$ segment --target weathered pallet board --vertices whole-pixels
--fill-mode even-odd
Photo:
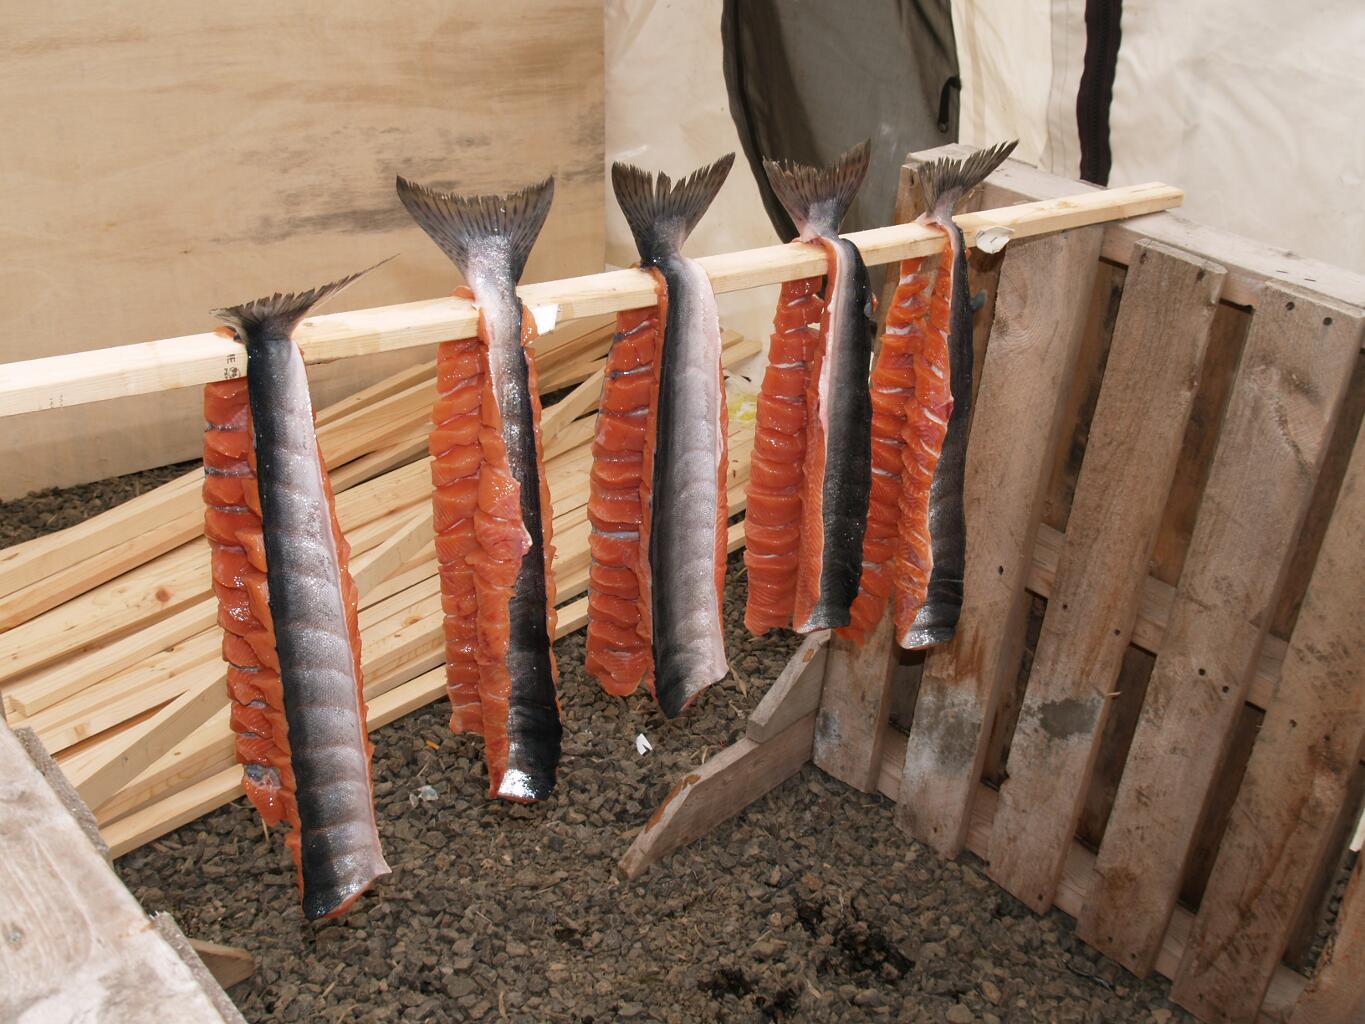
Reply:
[[[1365,747],[1365,617],[1365,543],[1365,435],[1358,438],[1284,662],[1279,689],[1267,713],[1173,988],[1173,999],[1209,1020],[1238,1020],[1254,1012],[1285,949],[1299,908],[1320,865],[1352,772]]]
[[[1253,677],[1255,666],[1357,354],[1365,320],[1346,307],[1273,285],[1267,287],[1250,332],[1157,662],[1148,688],[1097,868],[1101,880],[1080,919],[1079,935],[1141,976],[1150,970],[1176,899],[1195,832]]]
[[[1019,718],[990,852],[990,875],[1038,913],[1051,906],[1078,821],[1114,683],[1137,616],[1142,581],[1193,396],[1223,271],[1216,265],[1157,243],[1136,245],[1088,445],[1068,523],[1065,544]]]
[[[1338,1022],[1365,1020],[1365,856],[1358,860],[1343,898],[1334,941],[1324,954],[1315,976],[1294,1007],[1288,1024],[1334,1024]]]
[[[972,434],[972,454],[964,487],[969,540],[964,587],[972,592],[952,643],[929,652],[920,682],[903,784],[907,797],[898,804],[897,824],[947,858],[956,856],[964,843],[996,704],[1019,670],[1029,598],[1024,587],[1033,561],[1033,542],[1062,405],[1082,335],[1086,307],[1097,268],[1102,228],[1055,235],[1006,250]]]

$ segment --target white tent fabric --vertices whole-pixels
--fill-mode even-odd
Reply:
[[[1359,200],[1365,177],[1365,77],[1360,68],[1365,49],[1365,7],[1356,0],[1329,0],[1289,7],[1271,0],[1209,0],[1196,4],[1125,0],[1111,117],[1112,185],[1161,179],[1186,189],[1184,216],[1365,273],[1365,210]],[[1031,0],[1010,4],[953,0],[954,23],[963,78],[961,140],[983,145],[1008,136],[1020,137],[1019,157],[1057,173],[1075,175],[1080,165],[1074,107],[1085,50],[1084,0]]]
[[[621,160],[678,177],[731,151],[738,157],[722,191],[684,249],[690,256],[775,244],[779,241],[768,219],[757,186],[742,155],[722,72],[721,24],[722,0],[691,0],[685,3],[656,3],[651,0],[605,0],[606,95],[606,164]],[[767,339],[778,292],[776,286],[719,296],[719,305],[724,325],[750,337]],[[613,196],[607,191],[607,262],[615,266],[628,266],[638,259],[632,237]],[[761,373],[761,357],[741,369],[748,374]]]
[[[1111,116],[1114,185],[1161,178],[1186,189],[1185,214],[1199,220],[1365,273],[1365,212],[1360,201],[1365,177],[1365,5],[1355,0],[1288,5],[1268,0],[1206,0],[1198,5],[1126,0]]]

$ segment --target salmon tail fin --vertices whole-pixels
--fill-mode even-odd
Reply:
[[[1016,147],[1017,139],[980,150],[962,159],[942,157],[923,167],[920,173],[927,215],[941,221],[950,218],[960,201],[1000,166]]]
[[[844,153],[828,168],[819,168],[788,161],[778,162],[764,159],[763,167],[774,192],[792,219],[802,241],[809,241],[819,236],[831,237],[837,235],[838,229],[866,175],[870,157],[870,140],[866,140]]]
[[[729,153],[710,165],[696,170],[674,185],[668,175],[661,172],[655,175],[629,164],[617,162],[612,165],[612,183],[620,207],[632,231],[643,266],[655,265],[664,257],[678,252],[717,195],[734,162],[734,153]]]
[[[336,295],[360,278],[395,258],[391,256],[365,269],[324,285],[302,292],[285,294],[279,293],[237,305],[213,310],[211,314],[233,328],[239,338],[253,337],[289,337],[297,325],[314,307]]]
[[[513,282],[518,281],[548,215],[554,192],[553,176],[509,194],[464,196],[427,187],[398,176],[395,182],[398,196],[414,220],[451,260],[466,279],[471,280],[482,272],[509,273]]]

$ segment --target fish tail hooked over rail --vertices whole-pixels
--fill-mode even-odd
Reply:
[[[657,266],[670,257],[678,257],[684,243],[716,197],[734,163],[734,153],[729,153],[707,166],[694,171],[675,185],[667,174],[661,172],[655,175],[629,164],[615,161],[612,167],[612,182],[616,198],[636,242],[642,265]]]
[[[870,158],[870,140],[865,140],[843,153],[830,167],[820,168],[785,160],[779,161],[764,159],[763,167],[774,192],[791,218],[802,241],[813,241],[818,238],[835,236],[866,175]]]
[[[371,748],[366,731],[356,590],[346,566],[349,549],[337,523],[331,489],[317,446],[304,363],[291,332],[312,308],[368,272],[364,271],[306,292],[274,295],[215,312],[247,347],[248,378],[211,384],[205,388],[205,532],[210,544],[213,585],[219,601],[237,758],[244,766],[244,790],[269,825],[285,819],[293,828],[286,840],[298,867],[305,915],[311,920],[341,914],[387,867],[379,845],[370,775]]]
[[[897,641],[906,648],[921,648],[947,642],[953,636],[961,609],[966,543],[963,490],[973,371],[972,312],[964,238],[952,218],[959,203],[1010,155],[1016,144],[1008,141],[960,159],[942,158],[920,169],[926,208],[919,221],[943,229],[950,244],[942,255],[903,261],[872,381],[874,410],[874,494],[864,555],[864,585],[855,606],[850,633],[858,639],[878,622],[888,599],[892,600]]]
[[[746,560],[751,576],[746,622],[755,631],[789,623],[798,633],[846,625],[859,582],[871,475],[868,369],[872,346],[871,294],[866,267],[857,248],[837,233],[869,166],[870,145],[866,140],[846,152],[828,169],[764,160],[765,173],[804,241],[822,247],[828,259],[821,297],[804,309],[810,319],[800,323],[801,300],[813,291],[799,282],[789,283],[781,296],[760,399],[749,495]]]
[[[669,718],[681,713],[701,691],[727,674],[721,615],[725,566],[728,463],[719,320],[712,285],[699,265],[682,255],[681,247],[716,196],[734,161],[731,153],[674,184],[669,177],[617,162],[612,169],[613,188],[637,244],[642,266],[655,277],[656,306],[620,314],[607,365],[594,442],[589,512],[591,556],[587,667],[610,693],[629,694],[644,680]]]
[[[508,195],[459,196],[397,178],[397,191],[404,206],[465,277],[480,313],[477,337],[443,342],[438,353],[438,393],[429,445],[432,456],[434,520],[445,620],[447,687],[452,707],[451,729],[483,734],[491,796],[521,802],[545,800],[555,785],[562,735],[552,644],[555,630],[552,519],[540,431],[541,410],[531,349],[535,328],[514,290],[549,212],[554,186],[552,177]]]

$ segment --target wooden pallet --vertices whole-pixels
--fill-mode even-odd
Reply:
[[[752,718],[746,738],[683,779],[621,862],[632,876],[812,762],[846,784],[893,799],[897,825],[947,858],[971,849],[995,881],[1039,913],[1055,905],[1077,918],[1079,936],[1139,976],[1155,969],[1173,980],[1172,998],[1204,1021],[1277,1020],[1321,1020],[1365,1000],[1359,879],[1353,881],[1332,960],[1300,1001],[1305,979],[1280,963],[1292,944],[1303,944],[1356,812],[1365,743],[1365,443],[1361,439],[1365,279],[1162,214],[1009,244],[1001,258],[974,257],[973,274],[990,299],[976,322],[980,373],[965,487],[970,538],[962,620],[953,643],[912,658],[896,649],[885,622],[863,648],[810,637]],[[1075,184],[1010,162],[992,177],[980,201],[991,207],[1067,193]],[[911,216],[915,159],[907,165],[900,216]]]

